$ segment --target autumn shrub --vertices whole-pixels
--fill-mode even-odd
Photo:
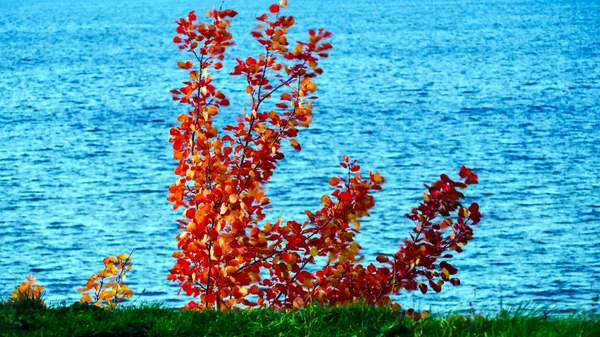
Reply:
[[[126,274],[130,271],[133,266],[131,260],[132,250],[129,254],[125,253],[111,257],[105,257],[103,261],[105,268],[97,273],[92,274],[86,283],[85,287],[78,289],[79,292],[83,293],[80,299],[80,303],[92,303],[97,306],[109,309],[114,307],[133,296],[133,291],[124,283],[126,280]]]
[[[298,308],[313,303],[332,305],[362,301],[372,305],[391,305],[391,296],[403,290],[440,291],[446,282],[458,286],[457,269],[447,261],[473,238],[471,226],[479,222],[481,216],[476,202],[466,206],[460,202],[465,196],[459,191],[479,180],[471,170],[463,166],[459,170],[460,181],[454,181],[446,175],[426,187],[422,202],[406,215],[414,222],[414,229],[394,255],[377,257],[378,264],[361,265],[361,246],[354,239],[361,226],[361,218],[369,216],[370,209],[375,205],[372,193],[381,189],[384,178],[376,171],[363,176],[357,162],[344,155],[340,164],[346,173],[328,180],[334,191],[322,197],[322,208],[315,211],[305,211],[307,219],[301,222],[279,218],[275,223],[265,222],[265,207],[270,203],[264,189],[283,157],[282,144],[287,141],[297,152],[302,148],[297,138],[300,128],[308,128],[313,119],[313,101],[317,99],[315,79],[323,73],[320,62],[329,55],[331,33],[322,29],[309,31],[306,40],[291,43],[287,34],[295,22],[294,17],[280,14],[286,2],[269,6],[269,12],[257,17],[258,24],[251,34],[264,50],[256,57],[237,58],[230,74],[244,82],[251,104],[239,120],[218,131],[213,124],[221,109],[230,105],[225,93],[214,85],[212,74],[222,69],[225,52],[233,43],[229,20],[238,14],[232,9],[210,10],[207,23],[198,21],[194,11],[177,21],[177,34],[173,40],[189,58],[177,63],[190,76],[180,88],[171,91],[175,100],[187,107],[187,112],[178,116],[179,125],[170,129],[174,158],[178,163],[174,171],[178,178],[169,188],[169,199],[175,209],[182,208],[184,213],[179,221],[178,249],[173,255],[177,260],[168,277],[187,295],[195,297],[184,308],[228,310],[243,307]],[[316,260],[323,261],[323,266],[315,266]]]
[[[21,283],[12,293],[10,299],[12,303],[33,308],[46,307],[46,305],[43,299],[44,290],[43,286],[35,284],[36,280],[31,273],[29,274],[26,280]]]

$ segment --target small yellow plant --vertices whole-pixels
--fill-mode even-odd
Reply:
[[[123,301],[132,297],[134,293],[128,286],[123,283],[126,281],[126,274],[132,269],[131,259],[133,251],[129,254],[125,253],[111,257],[105,257],[103,261],[105,268],[97,273],[91,275],[84,288],[77,289],[84,294],[80,299],[80,303],[89,303],[93,302],[96,306],[108,309],[112,308]],[[88,294],[93,289],[93,295]]]
[[[39,285],[34,285],[36,280],[30,273],[26,280],[19,285],[17,289],[12,292],[11,297],[11,301],[14,303],[22,301],[32,300],[38,302],[43,306],[46,306],[42,299],[43,291],[43,286]]]

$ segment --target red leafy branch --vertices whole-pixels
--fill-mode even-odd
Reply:
[[[302,150],[297,138],[300,127],[308,127],[313,119],[312,101],[317,100],[315,79],[323,73],[319,63],[332,47],[327,40],[332,34],[322,29],[309,31],[307,40],[290,45],[286,34],[295,22],[294,17],[279,15],[286,2],[269,6],[269,13],[257,17],[259,24],[251,34],[264,49],[261,55],[239,59],[230,75],[244,77],[252,105],[235,124],[226,125],[221,132],[212,125],[221,108],[231,105],[224,93],[214,86],[211,73],[223,69],[224,52],[234,43],[228,28],[236,12],[228,9],[208,11],[209,23],[198,22],[194,12],[177,21],[177,35],[173,41],[192,59],[178,62],[178,66],[187,72],[189,77],[182,87],[171,91],[174,99],[187,107],[188,111],[177,118],[180,124],[170,130],[174,156],[178,163],[174,171],[179,178],[170,186],[168,199],[175,209],[182,207],[184,211],[179,222],[178,249],[173,255],[177,261],[167,278],[179,283],[180,290],[199,300],[188,303],[187,308],[229,309],[243,307],[297,308],[312,302],[331,304],[346,303],[362,300],[374,305],[388,305],[391,297],[402,289],[427,291],[429,287],[439,292],[445,281],[457,286],[456,269],[444,260],[451,257],[448,251],[459,252],[473,236],[471,226],[477,224],[481,216],[475,203],[465,208],[459,201],[465,197],[459,190],[477,182],[477,176],[464,166],[459,173],[463,181],[455,182],[444,175],[429,187],[421,204],[407,215],[415,224],[415,229],[393,257],[377,256],[380,266],[359,264],[361,246],[353,239],[360,229],[360,221],[375,204],[372,193],[381,189],[384,178],[378,173],[369,173],[368,179],[363,178],[356,162],[345,156],[340,164],[347,172],[344,177],[333,177],[328,181],[335,191],[321,198],[323,207],[315,212],[306,211],[307,219],[302,223],[292,220],[263,223],[265,206],[270,203],[263,188],[273,175],[277,162],[284,158],[282,142],[287,140],[295,150]],[[319,269],[312,265],[322,260],[327,262]]]

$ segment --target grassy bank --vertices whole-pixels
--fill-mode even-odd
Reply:
[[[4,301],[0,305],[0,335],[5,336],[231,336],[427,336],[520,336],[566,336],[570,337],[581,336],[600,337],[600,323],[597,317],[593,318],[583,316],[564,318],[554,318],[534,313],[505,313],[496,317],[466,316],[454,315],[442,317],[431,316],[417,323],[389,310],[358,306],[331,308],[312,307],[294,312],[277,312],[269,310],[258,310],[226,313],[213,311],[205,312],[179,311],[157,305],[120,308],[110,311],[93,307],[76,305],[45,308],[29,303],[13,304]]]

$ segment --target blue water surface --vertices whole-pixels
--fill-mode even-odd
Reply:
[[[358,238],[368,261],[380,253],[393,253],[412,226],[403,215],[418,203],[425,184],[445,173],[455,176],[461,163],[473,167],[481,182],[465,191],[470,201],[477,201],[486,217],[475,230],[475,239],[453,260],[463,284],[458,287],[447,286],[440,294],[403,293],[398,299],[402,305],[442,312],[474,309],[478,312],[496,312],[503,306],[531,305],[561,311],[598,309],[593,299],[600,289],[600,2],[556,0],[490,1],[435,0],[413,1],[292,0],[285,13],[297,17],[291,40],[304,37],[306,29],[323,27],[333,32],[334,51],[322,64],[326,73],[317,80],[320,98],[315,105],[315,124],[300,133],[301,153],[289,150],[267,189],[273,205],[269,217],[303,220],[304,209],[319,209],[321,195],[331,191],[327,184],[329,177],[343,172],[337,165],[343,153],[358,159],[363,168],[380,171],[388,180],[376,198],[377,205]],[[174,263],[176,220],[180,215],[166,200],[168,186],[176,180],[168,130],[186,109],[172,100],[168,91],[185,79],[185,73],[176,67],[176,62],[186,58],[172,42],[176,19],[196,8],[201,17],[205,10],[220,5],[220,1],[136,1],[17,0],[0,2],[0,268],[0,296],[5,297],[31,272],[46,289],[47,302],[76,301],[88,276],[102,267],[102,257],[135,250],[128,282],[135,292],[146,290],[139,300],[160,301],[174,308],[190,301],[165,277]],[[225,65],[231,69],[233,58],[255,55],[261,50],[248,34],[255,25],[253,18],[266,10],[270,1],[225,0],[225,6],[238,10],[232,29],[236,42]],[[223,111],[220,126],[234,119],[249,102],[243,94],[245,84],[221,72],[215,82],[232,99],[233,107]]]

